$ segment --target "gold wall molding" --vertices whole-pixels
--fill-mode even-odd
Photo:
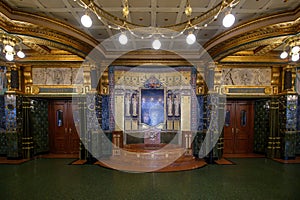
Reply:
[[[268,96],[275,95],[278,90],[277,86],[215,86],[219,89],[216,89],[216,91],[220,90],[219,91],[221,94],[229,96],[249,96],[247,97],[254,96]]]

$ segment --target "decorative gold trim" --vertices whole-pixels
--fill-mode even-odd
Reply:
[[[52,96],[67,95],[80,94],[84,94],[89,91],[89,86],[82,86],[58,85],[34,85],[32,86],[26,86],[26,90],[30,91],[30,94],[33,95],[47,95]],[[53,92],[42,92],[40,91],[44,89],[57,89],[57,91]],[[77,92],[70,92],[66,93],[65,94],[64,89],[72,89],[76,91]],[[60,89],[61,91],[61,92],[59,91]]]
[[[274,89],[274,86],[214,86],[216,87],[215,90],[217,91],[219,88],[219,92],[222,94],[227,95],[246,96],[253,96],[270,95],[274,95],[274,91],[276,91],[276,89]],[[250,89],[263,89],[263,93],[258,93],[252,92],[250,93],[244,92],[230,93],[230,89],[239,89],[243,90]]]
[[[86,55],[92,50],[94,46],[98,45],[98,41],[97,41],[87,34],[79,30],[72,26],[63,23],[58,21],[34,14],[22,12],[15,10],[11,9],[8,5],[1,1],[0,4],[0,27],[8,32],[15,34],[20,34],[19,36],[24,40],[30,41],[34,39],[47,43],[48,46],[52,46],[56,48],[59,46],[61,47],[58,48],[66,50],[82,57]],[[34,21],[35,24],[32,23],[32,19],[36,19]],[[39,44],[44,45],[46,44],[40,43],[36,43]]]

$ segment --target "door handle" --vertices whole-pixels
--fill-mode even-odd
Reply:
[[[234,133],[234,128],[232,128],[232,133]]]
[[[239,133],[239,129],[237,127],[236,129],[236,133]]]
[[[72,128],[69,128],[69,133],[72,133]]]

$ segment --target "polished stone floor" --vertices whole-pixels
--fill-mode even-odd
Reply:
[[[40,158],[17,165],[0,165],[0,199],[6,200],[13,199],[53,199],[57,200],[62,199],[103,199],[107,200],[114,199],[126,199],[130,200],[141,199],[145,200],[152,199],[177,199],[181,200],[196,199],[300,199],[300,164],[284,164],[265,158],[238,158],[230,159],[236,165],[209,165],[195,170],[178,172],[162,173],[129,173],[103,168],[97,165],[69,165],[75,159],[52,159]]]

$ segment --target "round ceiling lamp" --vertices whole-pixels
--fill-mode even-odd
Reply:
[[[121,33],[118,39],[120,43],[120,44],[125,45],[126,45],[128,41],[128,36],[127,38],[126,34],[122,33],[122,35]]]
[[[89,28],[92,26],[92,20],[89,15],[86,14],[81,17],[81,22],[84,27]]]
[[[231,27],[234,23],[235,21],[235,16],[229,12],[230,13],[227,13],[223,19],[222,24],[223,22],[223,26],[227,28]]]
[[[191,45],[195,43],[196,39],[196,37],[193,33],[189,33],[187,37],[186,36],[186,40],[187,44]]]
[[[161,48],[161,44],[160,40],[156,39],[152,42],[152,45],[153,49],[157,50]]]

